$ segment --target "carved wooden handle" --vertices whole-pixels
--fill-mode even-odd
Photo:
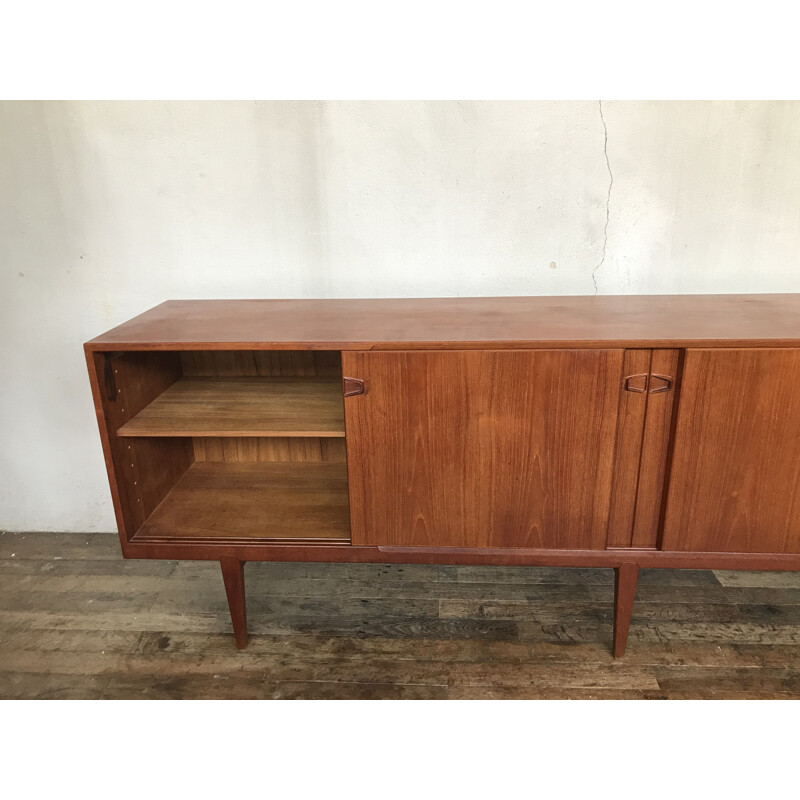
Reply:
[[[672,387],[673,383],[673,377],[664,375],[644,373],[628,376],[624,380],[624,387],[626,391],[641,393],[660,393],[669,391]]]
[[[364,380],[355,378],[345,377],[343,379],[343,387],[344,397],[346,397],[363,394],[365,391]]]
[[[646,393],[648,384],[648,374],[644,373],[645,374],[637,374],[626,377],[624,381],[624,387],[626,391],[641,393]]]
[[[667,392],[672,388],[673,380],[672,376],[668,376],[657,374],[651,374],[650,379],[650,384],[649,393],[656,393]]]

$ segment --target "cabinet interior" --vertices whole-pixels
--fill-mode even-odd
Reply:
[[[300,543],[350,543],[341,360],[339,351],[170,351],[101,353],[96,358],[126,532],[134,541],[199,540],[290,541]]]

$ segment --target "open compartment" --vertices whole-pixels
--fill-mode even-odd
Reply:
[[[347,543],[350,537],[340,353],[333,351],[187,351],[99,353],[94,354],[125,538],[134,541],[157,541]]]
[[[151,436],[344,437],[341,360],[339,352],[251,351],[193,351],[180,353],[181,376],[118,430],[120,436]]]

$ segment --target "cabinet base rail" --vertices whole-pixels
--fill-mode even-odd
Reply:
[[[586,550],[515,548],[466,548],[365,546],[342,543],[309,545],[305,543],[245,543],[241,540],[226,543],[224,539],[208,539],[201,543],[166,538],[154,539],[134,536],[130,541],[122,541],[123,556],[127,558],[150,558],[170,560],[218,560],[229,555],[242,561],[293,562],[392,563],[513,566],[594,567],[616,567],[626,563],[636,563],[641,568],[800,571],[800,553],[687,552],[629,548],[625,549]]]

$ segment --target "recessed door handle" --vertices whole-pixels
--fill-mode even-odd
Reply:
[[[660,393],[669,391],[672,387],[673,381],[673,377],[657,374],[651,374],[650,379],[649,393]]]
[[[355,378],[345,377],[343,379],[343,389],[344,397],[347,397],[357,395],[364,394],[365,390],[364,380]]]
[[[626,391],[638,393],[646,393],[648,384],[648,373],[627,376],[624,381],[624,387]]]

